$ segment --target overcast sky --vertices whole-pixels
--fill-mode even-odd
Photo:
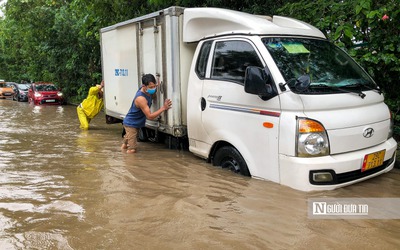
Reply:
[[[0,6],[1,6],[8,0],[0,0]],[[3,16],[3,12],[1,11],[1,7],[0,9],[0,16]]]

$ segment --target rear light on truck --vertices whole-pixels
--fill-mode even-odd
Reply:
[[[296,152],[298,157],[311,157],[324,156],[329,155],[329,142],[327,134],[325,129],[322,124],[314,120],[309,119],[305,118],[297,118],[297,129],[296,133],[297,143],[297,148]]]

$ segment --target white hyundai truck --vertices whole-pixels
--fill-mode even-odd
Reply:
[[[154,97],[152,109],[156,111],[167,97],[172,100],[173,108],[154,121],[148,120],[142,136],[164,136],[170,143],[188,141],[190,152],[216,165],[255,178],[272,181],[303,191],[329,190],[359,182],[390,171],[394,167],[397,144],[392,137],[392,122],[390,110],[385,104],[383,95],[376,83],[348,54],[328,41],[320,30],[304,22],[283,16],[262,16],[218,8],[193,8],[171,7],[153,13],[100,29],[103,77],[105,82],[105,110],[108,122],[121,121],[129,110],[136,92],[141,86],[141,75],[150,73],[156,76],[158,87]]]

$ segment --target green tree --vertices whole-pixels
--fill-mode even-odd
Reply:
[[[397,85],[400,78],[400,4],[399,0],[348,0],[344,1],[330,0],[325,0],[309,1],[304,0],[294,3],[288,4],[278,10],[278,14],[294,17],[312,24],[324,32],[329,39],[345,50],[359,62],[375,80],[383,90],[386,98],[386,102],[394,113],[396,134],[400,134],[400,98],[400,89]]]
[[[0,21],[1,28],[0,35],[0,63],[5,66],[0,68],[0,75],[9,80],[16,81],[22,80],[45,81],[52,81],[58,85],[72,101],[77,102],[85,97],[90,86],[101,81],[99,33],[100,28],[128,19],[133,18],[135,14],[140,15],[140,11],[144,11],[147,1],[99,0],[90,1],[78,0],[63,1],[49,0],[8,0],[5,9],[5,18]]]

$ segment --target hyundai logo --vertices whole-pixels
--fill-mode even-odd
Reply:
[[[366,128],[365,130],[364,128],[363,135],[365,138],[369,138],[373,136],[374,132],[374,129],[372,128]]]

